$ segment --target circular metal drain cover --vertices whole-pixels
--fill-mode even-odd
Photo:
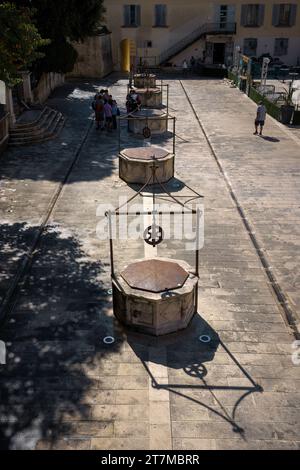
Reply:
[[[107,345],[110,345],[114,343],[115,342],[115,338],[111,336],[107,336],[103,339],[103,343]]]
[[[161,226],[152,225],[147,228],[144,233],[144,239],[145,243],[154,247],[158,246],[163,241],[164,237],[164,232]]]
[[[204,343],[209,343],[211,341],[211,337],[208,335],[202,335],[199,337],[199,341],[203,342]]]

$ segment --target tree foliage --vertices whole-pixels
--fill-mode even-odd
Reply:
[[[59,40],[61,41],[53,42],[45,48],[45,55],[43,59],[37,64],[39,71],[44,72],[48,72],[67,73],[72,71],[78,56],[78,53],[70,43],[63,39]]]
[[[15,4],[8,2],[0,3],[0,79],[9,85],[14,85],[20,81],[19,71],[27,69],[34,61],[43,57],[43,53],[38,50],[43,46],[47,45],[50,41],[42,39],[32,19],[34,11],[29,8],[18,8]]]
[[[28,7],[34,7],[36,11],[36,22],[39,32],[45,37],[50,38],[51,42],[45,49],[45,57],[39,62],[39,66],[43,71],[68,72],[73,69],[77,56],[75,49],[70,45],[70,41],[81,41],[97,32],[103,18],[104,11],[103,0],[15,0],[15,4]]]

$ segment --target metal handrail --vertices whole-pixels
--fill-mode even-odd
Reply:
[[[257,89],[260,93],[265,94],[274,93],[275,91],[275,86],[270,84],[266,85],[259,85],[257,88]]]
[[[0,142],[9,135],[9,113],[5,113],[0,119]]]
[[[9,117],[9,113],[8,112],[6,113],[1,117],[0,118],[0,122],[1,122],[5,120]]]
[[[225,23],[219,22],[217,23],[206,23],[197,28],[165,51],[159,56],[159,64],[163,63],[169,58],[180,52],[184,48],[201,37],[203,34],[229,33],[235,34],[236,30],[236,22],[229,23]]]

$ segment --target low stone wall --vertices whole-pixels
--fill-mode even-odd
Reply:
[[[64,84],[65,82],[65,76],[66,75],[52,72],[50,73],[44,73],[40,79],[37,87],[32,90],[33,97],[33,101],[41,103],[45,102],[54,89]]]
[[[84,42],[73,42],[72,44],[78,53],[78,58],[76,63],[72,72],[66,76],[71,77],[100,78],[112,72],[113,68],[111,46],[111,34],[102,34],[87,38]]]

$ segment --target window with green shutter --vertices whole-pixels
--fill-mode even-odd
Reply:
[[[154,25],[157,27],[163,27],[167,26],[167,6],[164,4],[156,4],[154,8],[155,18]]]
[[[255,56],[256,56],[257,50],[257,39],[255,38],[245,38],[244,41],[243,50],[244,54],[250,57]]]
[[[135,27],[140,26],[141,21],[140,20],[140,5],[132,4],[128,5],[124,5],[124,26],[127,27]]]
[[[264,21],[264,14],[265,8],[264,4],[244,4],[246,5],[242,5],[241,14],[241,25],[245,27],[258,27],[263,25]]]
[[[274,56],[283,56],[288,54],[288,42],[289,42],[288,38],[277,38],[275,39],[274,52]]]
[[[274,4],[273,7],[273,11],[272,24],[277,27],[287,27],[294,26],[296,21],[297,8],[297,4],[287,4],[284,3],[280,4]]]

